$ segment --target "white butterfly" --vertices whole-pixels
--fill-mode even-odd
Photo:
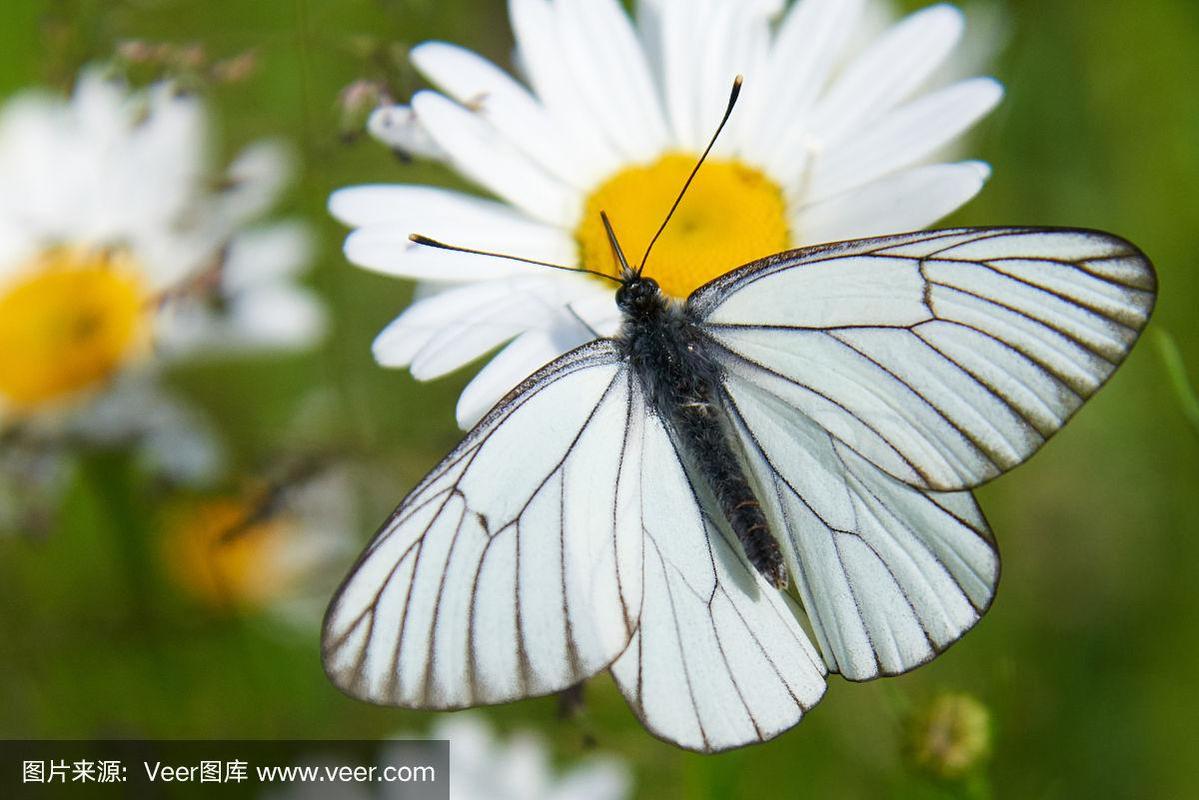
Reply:
[[[915,233],[806,248],[754,262],[701,287],[681,304],[627,267],[618,298],[626,323],[620,337],[593,341],[543,367],[499,403],[400,505],[360,559],[330,606],[324,631],[324,661],[331,679],[347,693],[373,702],[428,709],[454,709],[558,692],[607,668],[650,732],[687,748],[711,752],[769,739],[793,725],[823,695],[827,670],[856,681],[901,673],[935,657],[977,622],[994,597],[1000,561],[986,522],[968,490],[1023,462],[1106,381],[1134,344],[1154,305],[1156,280],[1151,264],[1135,246],[1108,234],[1077,230],[994,228]],[[779,589],[791,575],[799,600]]]

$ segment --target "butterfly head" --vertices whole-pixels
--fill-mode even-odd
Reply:
[[[616,294],[616,302],[621,311],[632,317],[642,317],[647,316],[661,307],[662,303],[662,297],[659,285],[655,280],[632,273],[622,283]]]

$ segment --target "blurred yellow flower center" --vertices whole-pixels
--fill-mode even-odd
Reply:
[[[276,515],[260,519],[258,503],[236,498],[217,498],[178,512],[164,541],[164,554],[169,572],[180,586],[199,600],[218,608],[260,606],[286,589],[291,577],[284,566],[287,540],[295,528],[288,518]]]
[[[146,341],[147,291],[138,271],[127,255],[113,251],[58,248],[44,252],[0,289],[0,399],[18,411],[29,410],[79,391],[93,388],[110,378]]]
[[[644,274],[654,278],[666,293],[682,299],[708,281],[746,263],[793,246],[782,190],[759,170],[734,160],[709,159],[703,166],[650,257]],[[696,156],[688,154],[668,154],[649,165],[628,167],[606,181],[587,198],[583,219],[576,232],[584,267],[614,275],[619,274],[599,215],[606,210],[627,257],[635,268],[695,164]]]

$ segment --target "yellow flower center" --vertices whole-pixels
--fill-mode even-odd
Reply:
[[[703,284],[739,266],[793,246],[782,189],[760,171],[735,160],[709,159],[699,172],[670,223],[656,245],[644,274],[655,279],[666,293],[682,299]],[[614,275],[619,275],[599,214],[607,211],[624,251],[635,268],[694,166],[697,158],[689,154],[668,154],[649,165],[626,168],[599,186],[587,199],[583,219],[576,232],[584,267]]]
[[[147,341],[147,290],[139,272],[128,256],[116,251],[57,248],[42,253],[5,286],[0,286],[0,400],[18,412],[31,410],[80,391],[95,388],[113,376]]]
[[[278,515],[261,518],[261,503],[255,498],[247,499],[223,497],[177,509],[163,542],[163,554],[169,573],[184,590],[204,603],[220,609],[258,607],[286,590],[293,576],[281,565],[286,564],[285,551],[289,535],[294,532],[294,525],[287,517]]]

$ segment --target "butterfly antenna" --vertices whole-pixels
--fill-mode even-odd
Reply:
[[[743,77],[739,75],[735,78],[728,104],[722,119],[706,148],[703,152],[658,230],[648,246],[637,270],[637,274],[640,275],[654,246],[666,228],[701,167],[707,158],[727,123],[737,102],[743,82]]]
[[[626,280],[633,275],[639,275],[639,271],[635,273],[631,268],[621,247],[616,236],[609,217],[605,211],[601,211],[600,216],[605,229],[614,255],[618,262],[622,278]]]
[[[617,278],[605,273],[580,267],[572,267],[559,264],[495,252],[469,248],[447,244],[419,234],[410,234],[409,240],[416,244],[443,250],[481,256],[498,258],[522,263],[565,271],[587,274],[607,279],[617,283],[622,282]]]

